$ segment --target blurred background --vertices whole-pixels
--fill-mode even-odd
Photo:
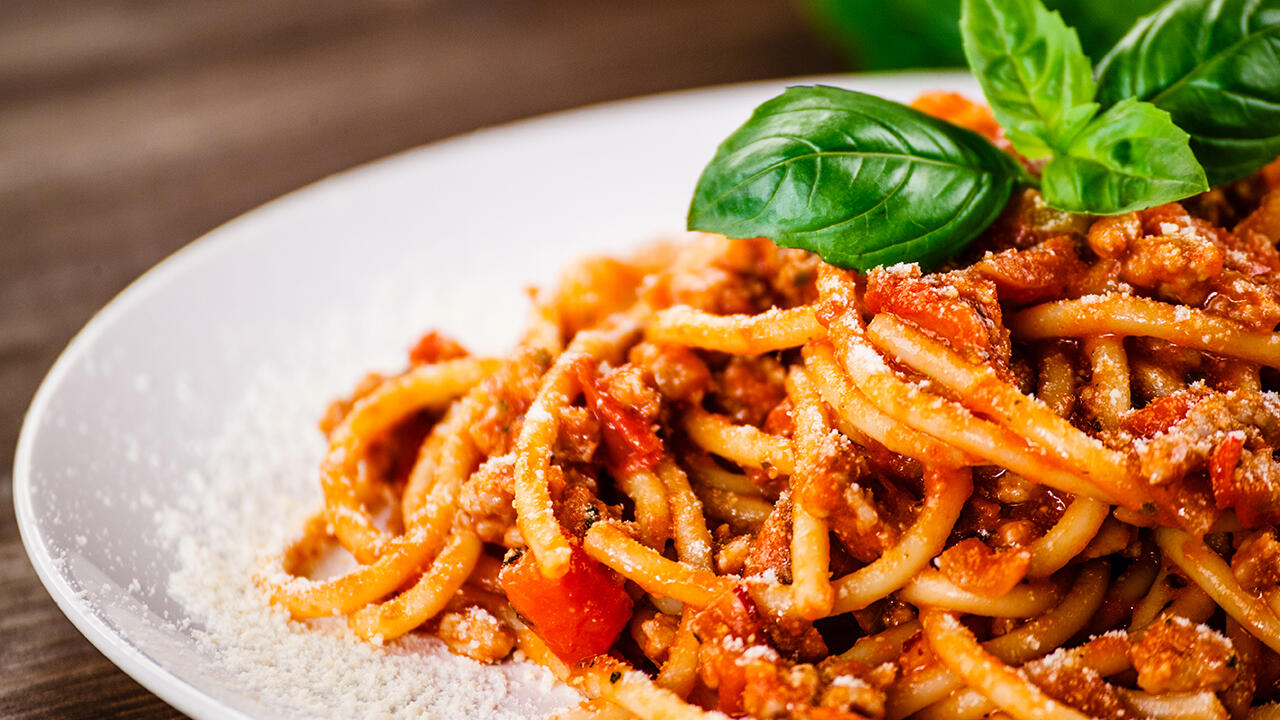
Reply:
[[[965,63],[957,21],[961,0],[802,0],[801,4],[812,25],[831,46],[838,49],[849,68],[864,71],[961,66]],[[1043,0],[1046,7],[1059,12],[1068,25],[1076,29],[1084,50],[1096,64],[1137,19],[1162,4],[1165,0]]]
[[[213,227],[301,185],[381,156],[484,126],[595,102],[710,84],[829,72],[962,65],[954,0],[646,0],[627,2],[588,0],[5,0],[0,3],[0,706],[0,717],[170,717],[176,713],[113,667],[59,613],[25,559],[12,514],[11,466],[21,417],[42,376],[71,337],[101,306],[149,267]],[[1157,4],[1149,0],[1051,0],[1079,29],[1087,51],[1097,60],[1133,17]]]

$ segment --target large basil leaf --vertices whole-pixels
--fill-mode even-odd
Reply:
[[[1089,60],[1084,54],[1075,32],[1067,27],[1058,14],[1049,12],[1039,0],[963,0],[960,24],[966,56],[996,117],[1017,150],[1029,158],[1047,158],[1056,150],[1065,149],[1096,113],[1098,106],[1093,102],[1096,90]]]
[[[688,228],[739,237],[767,236],[780,245],[811,250],[833,265],[863,270],[879,265],[906,261],[932,265],[950,257],[991,223],[1004,206],[1015,183],[1026,178],[1018,163],[980,136],[891,101],[856,92],[822,86],[792,88],[757,108],[749,120],[723,142],[698,182],[688,215]]]
[[[1176,124],[1190,133],[1192,147],[1214,185],[1245,176],[1280,154],[1280,0],[1176,0],[1141,20],[1104,59],[1099,69],[1100,100],[1108,105],[1128,96],[1148,101],[1169,112]]]
[[[1057,155],[1042,169],[1041,190],[1047,203],[1057,209],[1103,215],[1127,212],[1181,199],[1208,189],[1204,174],[1189,147],[1187,134],[1174,125],[1167,113],[1148,103],[1127,99],[1116,104],[1085,128],[1064,154]]]

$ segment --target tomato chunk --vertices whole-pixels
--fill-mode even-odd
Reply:
[[[663,445],[652,424],[633,408],[623,404],[601,385],[588,364],[582,362],[576,369],[588,408],[600,424],[610,471],[616,474],[644,469],[651,470],[657,466],[663,455]]]
[[[413,366],[436,363],[469,356],[467,350],[451,338],[435,330],[431,330],[424,334],[409,351],[409,363]]]
[[[1211,454],[1208,465],[1211,484],[1218,509],[1223,510],[1234,508],[1241,523],[1247,528],[1255,528],[1261,525],[1261,515],[1266,512],[1267,503],[1261,502],[1249,492],[1249,483],[1237,473],[1243,455],[1245,438],[1242,433],[1229,433]]]
[[[1193,406],[1200,398],[1190,392],[1181,392],[1153,399],[1144,407],[1129,414],[1122,422],[1123,429],[1140,438],[1150,438],[1167,431],[1185,418]]]
[[[949,548],[937,558],[938,567],[944,576],[963,589],[988,598],[1000,597],[1011,591],[1025,576],[1031,553],[1027,548],[1012,548],[996,553],[978,538],[969,538]]]
[[[527,552],[516,562],[507,564],[500,573],[499,580],[512,606],[561,660],[573,664],[608,651],[617,637],[627,625],[632,615],[632,600],[609,570],[589,557],[580,547],[574,546],[568,573],[558,579],[548,579],[541,574],[532,553]]]

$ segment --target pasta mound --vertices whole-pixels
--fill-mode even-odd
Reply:
[[[594,258],[570,267],[555,290],[537,293],[528,330],[510,356],[479,359],[436,332],[421,338],[403,374],[370,377],[330,408],[322,425],[331,446],[320,471],[326,503],[260,584],[297,619],[344,614],[356,636],[381,644],[422,627],[474,660],[498,663],[518,649],[590,698],[576,713],[690,718],[714,710],[760,718],[978,718],[1000,710],[1016,717],[1241,717],[1280,694],[1280,462],[1280,333],[1280,166],[1278,162],[1247,179],[1179,203],[1103,219],[1053,211],[1028,189],[963,257],[932,273],[908,264],[852,274],[764,240],[695,235],[656,245],[626,260]],[[951,95],[929,95],[916,105],[1001,141],[1001,131],[984,109]],[[309,561],[337,544],[360,563],[351,573],[319,581],[306,577]]]

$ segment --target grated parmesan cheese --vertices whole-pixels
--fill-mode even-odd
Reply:
[[[356,638],[341,617],[298,622],[279,607],[272,607],[253,579],[255,573],[274,575],[265,562],[270,553],[277,553],[321,504],[317,474],[324,448],[313,422],[330,393],[295,368],[277,372],[264,368],[240,405],[239,422],[211,444],[209,477],[187,478],[191,491],[175,506],[158,507],[155,518],[162,538],[178,557],[179,567],[170,577],[168,591],[194,618],[190,630],[202,652],[216,659],[218,671],[233,679],[233,685],[280,715],[321,718],[477,718],[492,720],[544,717],[575,704],[581,698],[541,667],[520,660],[490,667],[450,653],[439,639],[417,633],[386,643],[365,643]]]

